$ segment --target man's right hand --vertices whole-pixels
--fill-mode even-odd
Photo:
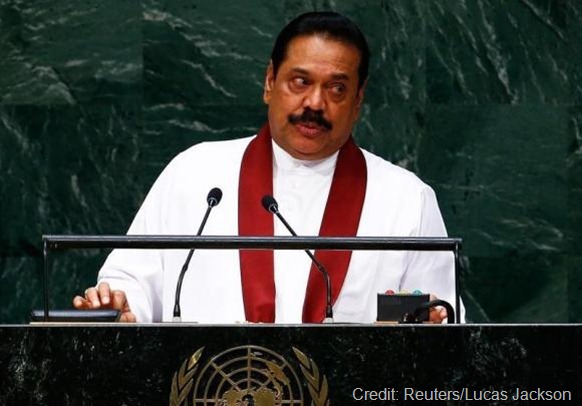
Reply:
[[[136,321],[136,317],[131,311],[124,291],[120,290],[111,290],[109,284],[106,282],[101,282],[96,288],[94,287],[88,288],[85,292],[85,296],[76,296],[73,300],[73,306],[77,309],[115,309],[121,312],[120,322],[132,323]]]

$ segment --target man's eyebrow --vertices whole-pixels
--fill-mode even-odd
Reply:
[[[332,80],[337,80],[348,81],[350,80],[350,76],[344,73],[335,73],[331,75]],[[291,69],[292,72],[307,76],[311,73],[307,70],[299,67],[296,67]]]
[[[296,67],[291,69],[292,72],[304,75],[308,75],[310,73],[305,69]]]
[[[332,79],[337,80],[343,80],[347,81],[350,79],[349,75],[348,75],[344,73],[336,73],[331,75]]]

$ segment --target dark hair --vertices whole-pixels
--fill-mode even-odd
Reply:
[[[276,39],[271,55],[271,59],[275,76],[286,55],[288,44],[295,38],[301,36],[306,36],[317,35],[335,40],[355,46],[358,50],[360,54],[360,60],[358,70],[359,88],[363,85],[368,75],[368,70],[370,54],[367,42],[361,30],[348,18],[338,13],[332,12],[310,12],[298,16],[285,26]]]

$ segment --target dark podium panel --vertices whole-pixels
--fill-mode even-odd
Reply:
[[[346,405],[368,403],[401,404],[413,400],[450,400],[456,404],[474,403],[476,399],[487,399],[489,404],[528,403],[532,400],[580,400],[582,388],[582,325],[361,326],[353,325],[274,326],[269,325],[217,326],[162,324],[131,326],[110,324],[75,326],[0,326],[0,405],[42,404],[47,405],[173,405]]]

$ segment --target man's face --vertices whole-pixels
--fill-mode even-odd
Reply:
[[[330,156],[342,147],[349,137],[358,115],[364,92],[364,86],[358,90],[358,70],[360,55],[356,47],[331,39],[326,39],[316,35],[295,37],[288,45],[285,59],[281,62],[276,78],[271,63],[268,68],[265,82],[264,101],[269,105],[268,115],[272,138],[277,144],[295,158],[309,160],[316,160]]]

